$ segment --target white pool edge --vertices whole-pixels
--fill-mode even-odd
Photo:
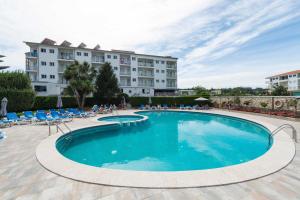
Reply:
[[[135,171],[100,168],[86,165],[75,162],[66,158],[57,151],[56,146],[57,139],[63,135],[59,134],[53,135],[42,141],[38,146],[36,150],[36,156],[41,165],[52,172],[65,177],[76,180],[90,183],[115,186],[152,188],[176,188],[197,187],[223,185],[241,182],[259,178],[276,172],[288,165],[292,160],[296,152],[295,145],[293,141],[288,134],[282,131],[273,138],[273,144],[267,152],[261,156],[253,160],[241,164],[212,169],[187,171],[165,172],[143,171]],[[262,121],[255,116],[248,116],[244,114],[227,112],[226,113],[217,113],[213,111],[205,111],[205,113],[218,114],[235,117],[248,120],[263,125],[271,131],[275,129],[276,127],[266,122]],[[74,129],[75,130],[88,127],[87,126]],[[136,110],[131,113],[135,115]]]

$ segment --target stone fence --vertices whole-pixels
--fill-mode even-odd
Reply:
[[[214,96],[210,98],[212,102],[216,107],[237,106],[253,107],[258,108],[263,108],[262,104],[265,104],[265,108],[271,109],[274,110],[295,110],[295,107],[299,112],[300,108],[300,98],[299,100],[297,99],[293,96]]]

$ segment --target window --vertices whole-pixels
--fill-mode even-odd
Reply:
[[[86,52],[85,51],[84,56],[88,56],[88,53]]]
[[[114,54],[113,59],[117,59],[117,56],[115,55]]]
[[[55,63],[53,62],[48,63],[51,65],[49,66],[55,66]]]
[[[132,81],[135,82],[136,82],[136,78],[133,78]]]
[[[41,48],[41,52],[46,53],[46,49],[45,48]]]
[[[50,79],[55,79],[55,75],[50,75]]]
[[[81,52],[76,52],[77,56],[81,56]]]
[[[111,55],[107,55],[107,58],[110,59],[111,57]]]
[[[117,71],[118,69],[118,67],[114,67],[114,70]]]
[[[41,61],[41,65],[44,66],[46,66],[46,62],[45,61]]]
[[[124,89],[121,89],[121,93],[124,93],[123,90]]]
[[[43,74],[41,74],[41,78],[44,79],[48,78],[47,77],[47,75]]]
[[[132,57],[132,60],[135,61],[137,59],[134,57]]]
[[[159,60],[156,60],[156,64],[159,64]]]
[[[144,94],[145,93],[145,89],[142,89],[142,93]]]
[[[161,73],[165,73],[165,70],[161,70]]]
[[[157,78],[156,82],[159,83],[159,80]]]
[[[131,90],[129,90],[129,93],[131,93]]]
[[[165,62],[166,61],[161,61],[161,64],[164,64]]]
[[[49,53],[54,53],[54,49],[49,49]]]
[[[136,71],[136,68],[132,68],[132,71]]]
[[[166,80],[162,80],[162,83],[166,82],[164,81]]]
[[[47,91],[47,87],[45,86],[35,85],[34,88],[36,92],[46,92]]]
[[[156,73],[159,73],[159,70],[157,68]]]

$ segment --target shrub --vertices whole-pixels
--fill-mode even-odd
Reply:
[[[39,96],[35,98],[34,104],[32,108],[32,110],[45,109],[47,109],[56,108],[57,102],[57,96],[45,96],[47,97],[41,96]],[[78,106],[76,101],[75,97],[62,97],[63,107],[65,108],[76,107]]]
[[[171,105],[175,106],[179,106],[180,104],[189,105],[202,105],[210,103],[210,101],[206,102],[202,102],[196,101],[194,100],[199,97],[197,96],[186,96],[182,97],[151,97],[152,105],[163,104]],[[130,97],[129,101],[132,106],[136,107],[142,104],[148,104],[149,100],[149,97]]]
[[[260,102],[260,104],[262,108],[266,108],[268,105],[268,103],[266,102]]]
[[[30,109],[32,107],[35,94],[31,86],[31,82],[28,76],[24,73],[20,71],[16,71],[14,72],[1,72],[0,75],[0,102],[5,96],[8,100],[7,109],[8,112],[12,112],[14,111],[16,112]]]

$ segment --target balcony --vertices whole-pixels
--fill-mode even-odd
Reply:
[[[37,52],[27,52],[26,54],[25,52],[26,58],[37,58],[38,56]]]
[[[100,56],[93,56],[92,59],[92,63],[104,63],[104,57]]]
[[[154,77],[154,73],[153,73],[139,72],[138,75],[144,77],[149,77],[153,78]]]
[[[26,71],[31,71],[36,72],[37,70],[37,65],[33,65],[31,66],[26,66]]]
[[[150,68],[154,67],[154,64],[152,63],[138,62],[138,66],[141,67],[152,67]]]
[[[120,76],[131,76],[131,71],[122,71],[121,69],[120,74]]]
[[[58,58],[58,59],[67,60],[73,61],[74,60],[74,56],[73,53],[65,53],[61,52]]]
[[[130,59],[124,59],[120,58],[120,65],[130,65],[131,63]]]

